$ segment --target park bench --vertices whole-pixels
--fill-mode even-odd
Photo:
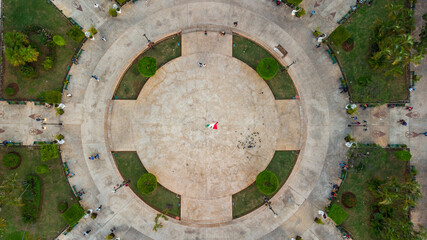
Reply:
[[[333,54],[331,50],[329,49],[326,50],[330,57],[334,65],[335,63],[336,65],[337,60],[335,56],[333,56]]]
[[[83,28],[72,18],[70,17],[68,18],[70,22],[71,22],[75,25],[76,25],[81,29]]]
[[[84,50],[83,49],[79,49],[79,50],[74,56],[74,58],[78,60],[81,54]]]
[[[63,89],[68,90],[68,86],[70,81],[71,75],[68,74],[65,79],[63,86]]]
[[[75,185],[72,186],[72,191],[74,195],[76,198],[80,198],[78,194],[78,192]]]
[[[278,45],[273,49],[276,51],[280,51],[278,52],[282,54],[282,55],[281,59],[282,58],[286,57],[288,53],[284,48],[284,47],[279,44],[280,45]]]
[[[70,172],[69,167],[68,168],[67,162],[64,162],[63,164],[64,170],[67,176]]]

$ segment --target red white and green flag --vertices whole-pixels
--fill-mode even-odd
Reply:
[[[218,122],[214,123],[205,125],[207,126],[206,127],[213,129],[218,129],[217,126]]]

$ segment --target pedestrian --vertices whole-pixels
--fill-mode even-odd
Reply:
[[[199,67],[202,67],[203,65],[203,63],[199,62]]]
[[[225,31],[221,31],[220,33],[223,37],[224,36],[226,35]]]
[[[207,31],[205,29],[204,35],[207,36]]]
[[[233,23],[236,28],[238,24],[238,21],[236,21]]]
[[[90,228],[89,230],[85,231],[83,235],[86,236],[91,232]]]
[[[317,43],[316,45],[316,49],[317,48],[321,47],[321,43]]]
[[[408,106],[405,108],[409,111],[412,111],[413,107],[409,106]]]
[[[310,17],[312,17],[315,13],[314,9],[311,13]]]
[[[408,125],[407,124],[407,123],[404,119],[400,119],[402,120],[398,120],[400,121],[398,122],[404,126]]]
[[[351,118],[354,120],[357,120],[357,116],[355,116]]]
[[[410,87],[409,90],[410,92],[415,91],[414,87]]]
[[[94,6],[95,8],[99,8],[99,4],[95,3]]]
[[[95,159],[94,156],[90,156],[89,158],[90,160],[94,160]]]
[[[106,36],[102,36],[101,39],[106,42],[107,41],[105,37]]]
[[[65,96],[70,97],[72,97],[72,95],[73,94],[69,93]]]
[[[368,106],[369,105],[365,104],[363,106],[363,110],[366,110]]]
[[[204,62],[202,66],[205,67],[206,67],[206,63],[205,65]]]
[[[100,205],[96,210],[96,211],[100,211],[102,207],[102,205]]]
[[[356,125],[360,125],[360,122],[358,121],[354,124]]]
[[[99,159],[99,155],[98,152],[95,156],[96,159]]]

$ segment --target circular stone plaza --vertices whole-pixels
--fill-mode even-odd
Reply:
[[[322,226],[313,220],[329,203],[331,183],[338,183],[340,174],[339,162],[345,158],[346,148],[342,142],[345,135],[346,114],[343,108],[349,100],[336,89],[341,73],[338,65],[332,63],[324,48],[317,48],[313,32],[317,27],[329,33],[337,27],[337,21],[346,13],[353,1],[337,0],[304,0],[304,7],[309,13],[316,8],[316,14],[302,18],[291,16],[292,9],[282,5],[278,7],[269,0],[221,0],[217,1],[163,0],[141,0],[125,4],[117,18],[108,16],[109,1],[51,0],[65,15],[74,19],[86,30],[93,24],[98,30],[95,40],[86,40],[78,64],[72,66],[69,73],[72,77],[68,88],[63,95],[65,114],[54,118],[63,123],[62,132],[66,141],[61,147],[61,155],[76,175],[68,180],[71,186],[84,190],[80,203],[84,209],[103,207],[95,220],[83,218],[71,232],[59,235],[57,239],[83,239],[83,231],[92,230],[84,239],[104,239],[113,227],[120,239],[290,239],[300,236],[304,239],[342,239],[341,233],[328,218]],[[163,227],[153,231],[154,220],[161,209],[139,197],[133,189],[126,187],[113,191],[116,185],[128,180],[120,170],[113,155],[118,152],[135,152],[144,168],[157,177],[158,184],[174,193],[179,200],[179,216],[169,216],[167,221],[159,219]],[[267,168],[278,151],[296,152],[293,169],[266,206],[262,204],[238,217],[233,216],[234,195],[251,186],[259,173]],[[135,99],[118,99],[114,97],[123,77],[138,57],[149,49],[148,42],[157,43],[173,35],[180,36],[181,55],[158,67],[156,74],[148,79]],[[277,99],[267,82],[261,78],[253,67],[235,57],[233,38],[237,35],[251,40],[271,54],[287,71],[296,90],[295,98]],[[87,157],[98,153],[101,158],[93,161]],[[205,126],[217,122],[217,130]],[[99,81],[93,80],[92,75],[98,76]]]

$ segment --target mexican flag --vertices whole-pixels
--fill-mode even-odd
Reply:
[[[214,123],[205,125],[207,126],[206,127],[213,129],[218,129],[217,126],[218,122]]]

